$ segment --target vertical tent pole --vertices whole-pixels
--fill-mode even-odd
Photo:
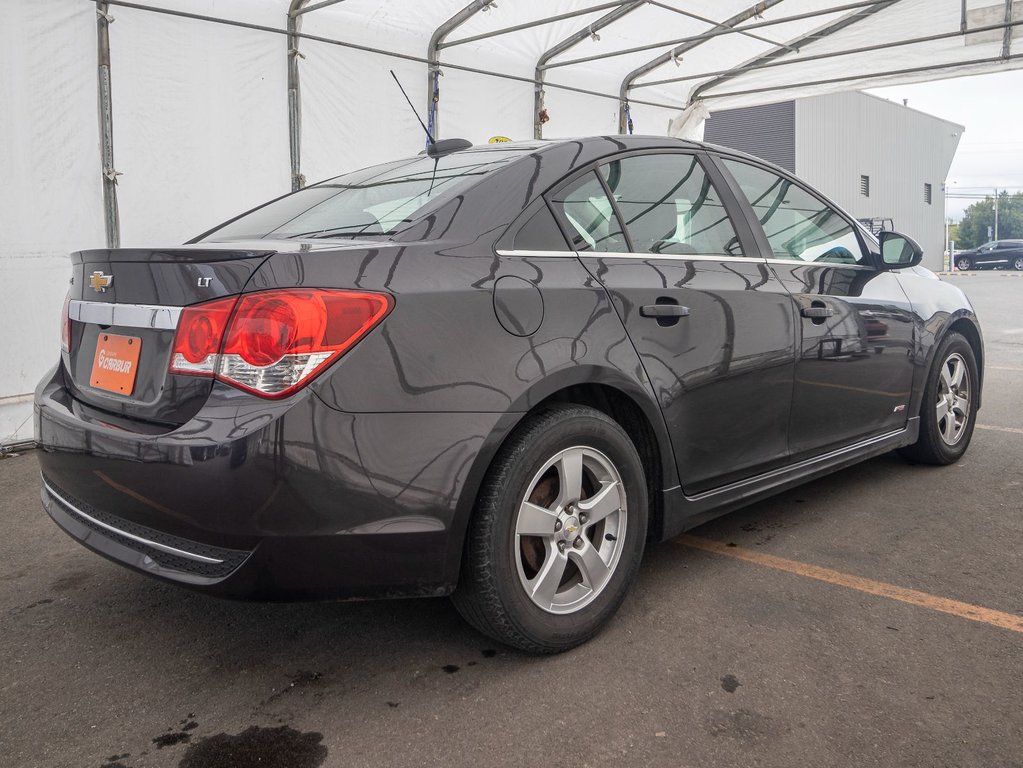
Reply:
[[[114,166],[112,101],[109,26],[113,19],[108,12],[108,3],[99,1],[96,6],[97,17],[98,67],[98,113],[100,126],[102,174],[105,231],[107,248],[120,248],[119,218],[116,181],[117,173]]]
[[[448,35],[455,29],[478,12],[492,4],[495,0],[475,0],[441,24],[433,33],[429,42],[427,55],[428,71],[428,86],[427,127],[429,134],[435,138],[439,138],[439,106],[440,90],[439,79],[441,75],[439,56],[440,46]],[[430,144],[428,138],[425,143]]]
[[[539,116],[544,108],[544,78],[547,63],[556,57],[569,50],[580,42],[645,4],[646,0],[637,0],[633,2],[626,3],[606,14],[591,24],[568,37],[543,53],[536,63],[534,79],[534,138],[542,139],[542,125]]]
[[[1002,59],[1008,59],[1011,51],[1011,45],[1014,28],[1010,25],[1013,19],[1013,0],[1006,0],[1004,19],[1005,27],[1003,35],[1003,44],[1001,53]]]
[[[302,188],[306,182],[301,172],[301,96],[298,63],[299,53],[300,10],[309,0],[291,0],[287,21],[287,56],[288,117],[291,175],[291,188],[293,192]]]

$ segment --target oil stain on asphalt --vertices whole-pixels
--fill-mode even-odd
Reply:
[[[190,739],[190,734],[183,732],[171,732],[156,737],[151,741],[156,745],[157,749],[161,749],[182,743],[187,743]]]
[[[316,732],[301,732],[286,726],[271,728],[252,726],[238,734],[232,735],[223,733],[202,739],[189,747],[179,764],[179,768],[277,768],[319,768],[324,762],[328,753],[327,747],[322,744],[323,734]]]

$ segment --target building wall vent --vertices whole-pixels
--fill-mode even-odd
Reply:
[[[925,203],[929,205],[932,204],[932,185],[929,183],[924,183],[924,199]]]
[[[870,197],[870,177],[867,175],[860,175],[860,190],[861,194],[865,197]]]

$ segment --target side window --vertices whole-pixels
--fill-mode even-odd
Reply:
[[[696,157],[682,154],[645,154],[626,157],[601,166],[600,170],[607,182],[623,218],[635,251],[661,254],[684,255],[689,254],[742,256],[741,244],[717,193]]]
[[[628,252],[628,245],[619,221],[599,179],[592,171],[554,194],[553,203],[561,210],[568,224],[573,249],[579,251],[616,252]]]
[[[518,228],[513,237],[512,248],[516,250],[541,251],[567,251],[566,242],[554,218],[547,205],[541,199],[536,207],[536,212],[531,215],[527,214],[528,218],[522,226]]]
[[[738,161],[723,159],[724,164],[735,178],[753,209],[768,238],[775,258],[789,259],[818,263],[856,264],[865,262],[866,257],[854,228],[842,215],[798,185],[772,172]]]

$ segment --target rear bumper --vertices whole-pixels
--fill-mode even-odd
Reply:
[[[456,586],[465,522],[491,445],[505,428],[500,414],[347,414],[328,407],[309,390],[283,402],[261,400],[218,383],[206,405],[190,422],[155,435],[132,431],[132,426],[71,399],[59,370],[40,383],[35,402],[36,436],[40,446],[43,508],[62,529],[91,550],[140,572],[218,595],[262,599],[349,598],[446,594]]]

